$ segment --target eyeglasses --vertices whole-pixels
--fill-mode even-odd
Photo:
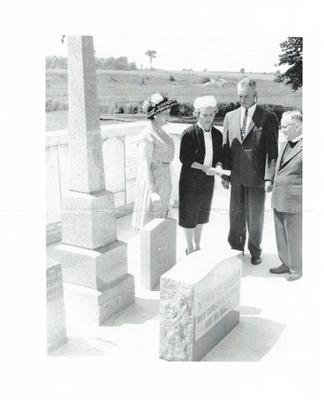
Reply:
[[[291,123],[293,124],[281,125],[279,127],[280,131],[282,129],[286,129],[291,126],[295,126],[297,124],[295,123]]]

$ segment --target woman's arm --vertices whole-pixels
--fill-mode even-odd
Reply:
[[[195,162],[196,157],[197,143],[191,131],[188,131],[183,134],[181,141],[180,150],[180,160],[183,165],[196,169],[203,170],[204,172],[207,168],[208,167],[200,163],[196,161]]]
[[[154,182],[152,173],[152,169],[151,165],[152,161],[153,143],[148,139],[146,138],[141,140],[138,146],[139,148],[139,160],[142,165],[143,165],[148,185],[151,191],[154,191]]]
[[[221,132],[217,130],[215,131],[217,132],[214,131],[213,143],[217,143],[215,144],[213,149],[214,151],[214,158],[215,156],[217,161],[214,168],[212,167],[205,171],[207,175],[216,175],[222,178],[228,176],[230,173],[230,171],[223,169],[224,161],[223,140],[223,136]]]
[[[153,205],[153,209],[159,210],[161,206],[161,197],[155,190],[155,183],[153,178],[152,169],[152,162],[153,142],[146,138],[139,142],[139,149],[140,161],[143,165],[148,185],[150,192],[150,199]]]
[[[209,167],[203,164],[197,163],[199,162],[195,162],[191,164],[191,168],[193,168],[201,170],[205,172],[206,172],[206,171]]]

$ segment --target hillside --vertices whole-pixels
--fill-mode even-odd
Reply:
[[[97,71],[97,86],[101,113],[108,114],[115,113],[118,106],[136,106],[140,108],[145,99],[155,92],[160,91],[182,103],[191,102],[198,96],[211,94],[216,96],[217,100],[222,103],[236,102],[236,84],[245,75],[238,72],[206,72],[184,71],[145,71]],[[298,108],[302,108],[302,90],[294,92],[287,86],[274,82],[274,74],[258,73],[249,74],[256,81],[258,90],[258,103],[263,104],[275,104]],[[68,104],[67,93],[67,70],[46,70],[46,101],[53,100],[62,106],[61,110]],[[55,122],[55,116],[51,115],[50,120]],[[201,83],[207,78],[211,80],[207,83]],[[175,81],[169,80],[171,75]],[[65,114],[62,110],[61,115]]]

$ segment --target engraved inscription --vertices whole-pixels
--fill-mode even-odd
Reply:
[[[239,304],[240,282],[240,271],[238,271],[228,279],[220,283],[211,291],[199,300],[196,310],[197,311],[195,328],[195,340],[197,340],[201,337],[219,321]]]
[[[102,311],[106,313],[104,314],[110,315],[117,311],[125,305],[131,302],[135,294],[135,290],[134,287],[124,287],[121,293],[109,299],[106,303],[102,305]]]

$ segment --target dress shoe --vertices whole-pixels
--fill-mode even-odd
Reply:
[[[270,273],[277,274],[289,273],[290,272],[288,267],[284,264],[283,264],[278,267],[274,268],[270,268],[269,271]]]
[[[194,252],[195,250],[190,251],[187,247],[185,250],[186,257],[187,256]]]
[[[259,256],[252,256],[251,259],[251,264],[256,265],[260,264],[262,262],[262,258]]]
[[[294,272],[290,274],[286,277],[287,282],[288,281],[293,281],[297,280],[301,278],[301,275],[295,272]]]

